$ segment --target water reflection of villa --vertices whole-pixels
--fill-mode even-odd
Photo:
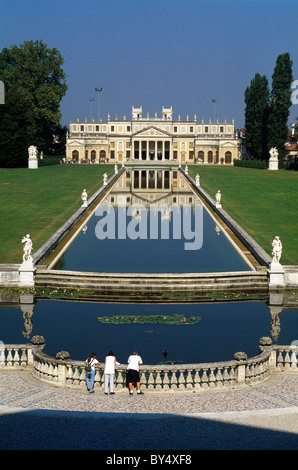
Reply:
[[[230,122],[216,123],[202,121],[198,123],[195,115],[192,121],[187,115],[186,120],[173,120],[172,108],[162,108],[162,117],[156,117],[143,116],[142,107],[136,109],[133,105],[131,120],[126,120],[125,115],[121,121],[116,117],[112,121],[109,116],[107,122],[86,122],[70,122],[69,132],[66,144],[66,159],[74,163],[99,163],[108,161],[112,163],[133,162],[141,163],[156,162],[170,162],[213,164],[232,164],[234,160],[240,158],[240,140],[235,133],[234,121]]]
[[[147,207],[152,204],[156,204],[160,205],[164,204],[169,205],[177,204],[181,206],[185,204],[193,206],[195,204],[201,204],[200,200],[190,191],[189,187],[184,179],[180,177],[177,170],[170,171],[166,169],[147,169],[133,168],[124,173],[122,178],[117,183],[110,194],[106,197],[106,202],[115,206],[119,206],[135,204],[141,204]]]

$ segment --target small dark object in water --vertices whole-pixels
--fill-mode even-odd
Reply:
[[[167,350],[163,350],[164,359],[165,358],[166,358],[168,354],[168,351]]]

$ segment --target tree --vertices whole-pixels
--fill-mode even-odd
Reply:
[[[269,90],[267,77],[257,73],[251,81],[250,87],[247,87],[245,91],[245,99],[246,107],[245,111],[246,147],[250,155],[258,159],[268,159],[267,138],[267,122],[269,106]]]
[[[270,111],[268,119],[268,150],[273,147],[277,148],[281,162],[286,153],[285,146],[288,134],[288,121],[291,104],[291,84],[293,80],[292,69],[292,61],[289,53],[285,53],[278,56],[272,77],[272,86],[270,100]]]
[[[28,146],[34,145],[45,153],[51,152],[53,141],[53,136],[61,120],[60,103],[67,90],[66,76],[62,68],[64,61],[60,53],[56,48],[50,49],[42,41],[26,41],[19,46],[13,45],[10,49],[4,48],[0,54],[0,80],[4,81],[6,92],[6,103],[0,107],[0,159],[2,166],[5,161],[8,166],[23,165],[28,157],[27,150]],[[26,146],[26,152],[23,151]]]

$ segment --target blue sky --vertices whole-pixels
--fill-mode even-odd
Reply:
[[[64,69],[67,75],[68,91],[61,104],[62,123],[68,125],[71,120],[90,118],[91,114],[90,98],[95,98],[92,109],[93,117],[97,118],[97,97],[94,87],[103,87],[100,97],[100,114],[105,121],[109,112],[113,119],[117,113],[119,120],[124,114],[131,119],[131,106],[143,106],[143,113],[153,116],[156,111],[160,117],[162,106],[173,106],[174,120],[180,115],[185,120],[187,113],[192,119],[195,113],[199,121],[213,119],[214,111],[213,98],[218,100],[215,110],[217,119],[221,121],[234,119],[237,127],[244,127],[244,91],[256,73],[267,76],[270,84],[277,56],[282,53],[289,52],[293,61],[293,75],[298,81],[298,4],[297,0],[96,0],[0,0],[0,49],[29,40],[42,40],[50,47],[56,47],[65,59]],[[290,123],[298,117],[298,105],[292,105]]]

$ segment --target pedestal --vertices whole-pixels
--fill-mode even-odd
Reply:
[[[36,269],[35,268],[33,264],[34,263],[29,263],[23,262],[19,270],[19,286],[22,287],[30,287],[34,286],[34,277]]]
[[[285,271],[280,263],[271,263],[270,267],[268,271],[269,277],[269,288],[284,288],[285,286]]]
[[[29,158],[28,161],[28,168],[31,169],[38,169],[38,159],[36,158]]]

